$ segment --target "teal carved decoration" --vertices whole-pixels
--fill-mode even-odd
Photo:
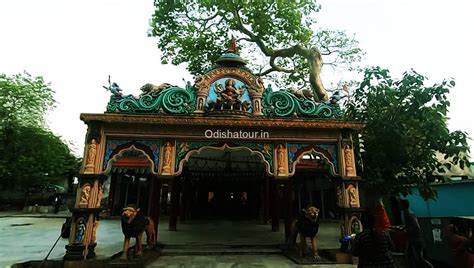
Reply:
[[[270,172],[273,173],[273,156],[274,144],[272,143],[256,143],[244,142],[246,143],[241,143],[238,145],[246,147],[254,151],[258,151],[258,152],[262,153],[263,156],[265,161],[268,162],[270,168]]]
[[[176,162],[175,160],[176,169],[179,169],[179,165],[180,163],[185,157],[188,152],[193,150],[197,150],[205,146],[210,146],[216,143],[215,141],[177,141],[176,146]]]
[[[339,105],[328,103],[317,103],[312,98],[308,98],[302,95],[298,96],[292,91],[287,90],[273,91],[269,86],[264,92],[262,105],[263,109],[262,110],[265,116],[270,117],[298,117],[321,118],[340,118],[342,115]]]
[[[171,86],[161,91],[151,91],[145,92],[138,97],[131,95],[123,96],[114,94],[110,98],[107,108],[107,112],[132,113],[159,113],[182,114],[190,114],[194,112],[196,108],[196,94],[193,86],[188,83],[185,88],[175,87],[177,86]]]

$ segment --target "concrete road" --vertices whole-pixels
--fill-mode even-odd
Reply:
[[[0,241],[2,245],[0,249],[0,268],[9,266],[13,264],[30,260],[40,260],[44,259],[60,234],[61,227],[65,220],[64,218],[41,217],[41,215],[0,215]],[[234,223],[227,221],[218,221],[209,223],[203,222],[195,222],[183,224],[178,224],[178,232],[171,232],[167,230],[167,223],[165,219],[160,225],[159,236],[159,242],[169,245],[199,246],[208,244],[221,245],[269,245],[283,242],[283,229],[279,232],[270,232],[270,225],[258,225],[244,222]],[[187,256],[184,251],[181,256],[162,256],[148,267],[304,267],[294,265],[290,260],[281,255],[237,255]],[[97,258],[106,259],[122,250],[123,237],[119,220],[101,220],[98,231],[97,238],[98,245],[96,249]],[[320,248],[333,248],[339,246],[338,237],[338,224],[321,225]],[[64,256],[67,239],[60,238],[48,259],[60,259]],[[339,265],[330,267],[356,267],[351,265]],[[328,267],[319,265],[311,267]]]
[[[4,217],[0,218],[0,240],[2,244],[0,248],[0,267],[7,267],[15,263],[31,260],[41,260],[45,258],[60,234],[61,227],[65,220],[64,218],[51,218],[29,217],[21,216],[23,217]],[[120,227],[120,222],[116,220],[105,220],[101,222],[97,238],[99,246],[96,251],[98,258],[108,258],[122,249],[122,235]],[[68,242],[67,239],[60,238],[57,244],[47,259],[61,259],[65,253],[65,246]]]

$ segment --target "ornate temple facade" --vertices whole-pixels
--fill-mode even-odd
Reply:
[[[121,208],[131,203],[138,204],[157,224],[163,213],[169,214],[169,230],[177,230],[177,219],[225,216],[226,207],[237,207],[231,200],[240,200],[240,205],[250,204],[242,214],[246,217],[272,223],[272,230],[279,230],[279,219],[284,218],[286,239],[289,234],[291,220],[302,207],[309,205],[323,206],[323,213],[341,219],[341,235],[355,233],[360,226],[359,178],[356,171],[352,138],[352,132],[362,127],[361,123],[341,120],[341,112],[337,103],[315,101],[311,92],[285,89],[276,91],[267,86],[245,66],[246,62],[233,50],[229,50],[204,74],[182,87],[165,84],[158,86],[147,84],[141,88],[143,93],[139,96],[123,95],[117,84],[111,84],[109,88],[112,93],[105,114],[81,114],[81,118],[88,126],[83,164],[80,173],[80,178],[66,258],[77,259],[95,256],[96,238],[100,212],[119,215]],[[319,193],[310,188],[325,181],[326,187]]]

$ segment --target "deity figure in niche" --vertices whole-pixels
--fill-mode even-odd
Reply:
[[[217,84],[216,87],[216,91],[221,94],[220,95],[221,100],[226,103],[234,103],[238,101],[239,96],[243,93],[242,90],[238,90],[235,85],[236,83],[234,79],[227,79],[225,82],[225,87],[226,88],[222,89],[221,85]]]
[[[246,87],[248,86],[244,85],[240,86],[240,90],[237,86],[237,80],[230,78],[225,80],[224,85],[223,85],[216,81],[214,90],[217,95],[217,98],[215,102],[209,102],[209,107],[210,111],[216,110],[222,110],[227,109],[234,110],[247,111],[251,104],[247,101],[242,101],[241,98],[245,92]]]
[[[104,189],[103,185],[99,185],[99,187],[97,199],[96,207],[100,207],[101,206],[101,202],[103,194],[103,187]]]
[[[280,173],[284,173],[285,169],[284,162],[285,161],[284,156],[285,151],[283,146],[281,143],[278,147],[277,152],[277,158],[278,172]]]
[[[80,217],[77,221],[76,224],[75,237],[74,242],[76,243],[80,243],[83,241],[85,234],[86,227],[84,218]]]
[[[163,171],[165,173],[170,173],[171,171],[171,161],[172,147],[170,142],[168,142],[165,144],[164,153]]]
[[[349,202],[349,206],[352,207],[358,207],[359,205],[359,200],[357,190],[353,185],[349,185],[348,188]]]
[[[351,234],[356,234],[360,232],[361,232],[361,224],[359,220],[355,217],[353,217],[351,221],[351,229],[350,227]]]
[[[80,206],[82,207],[87,206],[90,195],[91,187],[92,186],[88,183],[86,183],[82,186],[80,198],[79,205]]]
[[[86,173],[90,173],[94,172],[95,161],[96,157],[97,149],[97,144],[95,140],[96,139],[92,139],[90,145],[89,143],[88,150],[87,161],[85,167],[85,171]]]
[[[355,172],[353,160],[352,150],[350,146],[351,145],[346,144],[344,150],[344,159],[346,171],[346,175],[349,176],[354,176],[356,175]]]

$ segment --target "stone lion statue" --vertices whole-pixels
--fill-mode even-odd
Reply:
[[[155,94],[159,93],[164,90],[172,86],[171,84],[165,83],[159,85],[155,85],[150,83],[148,83],[144,85],[139,89],[142,91],[142,95],[150,93]]]

